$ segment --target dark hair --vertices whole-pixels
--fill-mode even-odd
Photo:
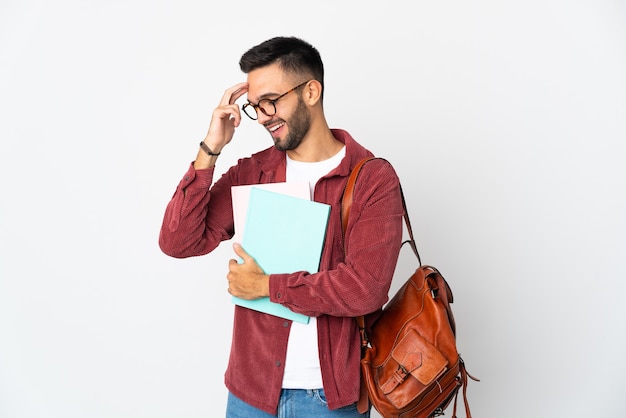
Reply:
[[[240,68],[246,74],[253,70],[273,64],[278,63],[281,69],[292,74],[304,74],[311,78],[319,81],[324,87],[324,69],[320,54],[312,45],[301,39],[294,37],[275,37],[259,44],[253,47],[243,54],[239,62]]]

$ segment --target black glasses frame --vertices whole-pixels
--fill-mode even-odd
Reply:
[[[312,80],[309,80],[302,83],[282,94],[274,99],[261,99],[256,105],[249,101],[242,106],[242,109],[247,116],[253,120],[258,120],[258,110],[260,109],[262,113],[268,116],[272,116],[276,114],[276,102],[288,94],[305,85]],[[266,110],[265,107],[268,107],[268,109],[273,109],[273,112]],[[252,116],[249,112],[252,107],[253,114]],[[271,104],[271,108],[269,105],[265,105],[265,103]]]

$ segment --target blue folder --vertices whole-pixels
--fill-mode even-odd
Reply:
[[[325,204],[253,187],[250,191],[248,211],[241,244],[246,252],[253,257],[266,274],[291,273],[301,271],[313,273],[318,271],[331,207]],[[233,297],[234,304],[307,324],[310,317],[292,311],[287,307],[270,301],[268,297],[250,300]]]

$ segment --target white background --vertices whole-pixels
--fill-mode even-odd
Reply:
[[[471,373],[482,379],[467,388],[473,415],[481,418],[626,416],[624,399],[626,291],[626,5],[623,1],[591,0],[344,2],[139,0],[87,1],[0,1],[0,358],[0,418],[191,418],[224,416],[226,394],[223,378],[230,342],[232,311],[225,278],[227,260],[234,256],[228,242],[206,257],[178,260],[163,255],[156,244],[164,209],[207,129],[211,112],[226,88],[245,79],[237,62],[246,49],[274,35],[297,35],[319,48],[327,69],[325,107],[331,127],[346,128],[362,144],[391,161],[401,177],[423,261],[438,266],[454,290],[459,348]],[[220,156],[218,171],[224,171],[239,158],[272,144],[267,133],[246,119],[232,143]],[[402,253],[397,284],[415,267],[409,252]]]

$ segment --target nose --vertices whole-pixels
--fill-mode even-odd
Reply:
[[[269,116],[267,115],[259,109],[258,108],[257,115],[257,122],[262,125],[269,120],[271,120],[272,116]]]

